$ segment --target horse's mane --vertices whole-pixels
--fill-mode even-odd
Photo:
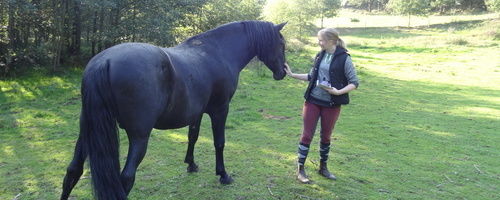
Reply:
[[[282,37],[279,32],[274,28],[274,24],[270,22],[258,21],[242,21],[246,33],[249,38],[249,41],[251,45],[251,48],[255,50],[258,57],[261,61],[267,60],[268,56],[272,56],[268,52],[272,52],[272,48],[279,44]]]
[[[241,24],[244,28],[244,32],[245,32],[249,39],[250,49],[254,50],[260,60],[265,60],[271,55],[266,52],[271,52],[272,48],[279,43],[282,37],[278,31],[274,29],[274,24],[270,22],[260,21],[239,21],[222,25],[210,30],[200,34],[187,39],[184,43],[187,44],[191,44],[195,40],[202,40],[208,36],[214,34],[218,33],[220,31],[230,31],[232,26]]]

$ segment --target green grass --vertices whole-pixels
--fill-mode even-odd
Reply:
[[[163,131],[154,130],[151,136],[148,152],[137,173],[136,182],[129,199],[499,199],[500,166],[498,141],[500,141],[500,67],[498,31],[499,20],[481,20],[473,23],[460,22],[413,28],[382,27],[378,28],[342,28],[341,33],[347,42],[361,81],[360,88],[351,93],[352,104],[343,107],[342,113],[334,132],[330,166],[339,179],[333,182],[324,179],[315,173],[319,160],[318,134],[315,136],[306,168],[314,183],[307,185],[299,184],[295,179],[296,149],[302,126],[301,112],[306,82],[288,79],[279,82],[272,80],[270,72],[259,65],[248,66],[241,74],[240,83],[232,103],[227,123],[225,156],[226,168],[236,181],[230,185],[220,185],[215,174],[215,160],[209,119],[204,117],[194,156],[200,167],[200,173],[186,174],[183,161],[187,143],[187,129]],[[71,158],[78,131],[80,70],[71,70],[65,73],[53,74],[38,71],[15,79],[0,80],[0,199],[56,199],[60,193],[63,176]],[[317,47],[311,46],[287,56],[295,72],[307,72]],[[85,170],[83,177],[72,193],[73,199],[92,199],[89,172]],[[127,144],[126,135],[121,132],[121,155],[124,162]],[[457,38],[468,42],[456,42]]]

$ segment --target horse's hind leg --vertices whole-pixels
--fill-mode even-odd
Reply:
[[[145,155],[147,150],[147,146],[150,134],[152,129],[145,131],[135,131],[127,130],[127,133],[129,141],[129,146],[126,164],[121,174],[121,178],[122,184],[127,195],[128,195],[134,185],[136,172],[138,167]]]
[[[87,153],[83,147],[82,140],[80,135],[78,140],[77,141],[74,153],[74,155],[73,159],[67,169],[67,172],[64,179],[63,184],[63,191],[61,195],[61,199],[68,199],[70,193],[79,180],[83,172],[83,165],[85,160],[87,156]]]
[[[185,159],[184,163],[188,163],[187,172],[197,172],[199,167],[195,164],[194,159],[194,147],[198,139],[202,115],[200,115],[199,119],[193,124],[189,126],[189,130],[188,137],[189,141]]]

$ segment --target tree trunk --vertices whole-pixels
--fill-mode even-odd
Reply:
[[[97,44],[98,52],[101,52],[103,48],[103,44],[104,22],[104,16],[105,9],[103,8],[101,8],[101,11],[99,17],[99,28],[98,26],[99,31]]]
[[[55,72],[60,64],[60,62],[62,47],[62,40],[61,36],[62,34],[63,18],[64,0],[60,0],[60,4],[56,3],[54,3],[55,12],[54,19],[54,24],[53,43],[52,41],[53,47],[53,54],[54,54],[52,62],[53,67],[52,68]]]
[[[114,27],[118,28],[120,23],[120,14],[121,6],[120,2],[122,1],[118,1],[116,7],[117,8],[114,8],[112,13],[111,14],[113,20],[111,21],[112,27]],[[116,30],[114,30],[113,33],[112,41],[111,45],[114,45],[120,42],[120,35],[121,35],[120,31]]]
[[[56,36],[55,39],[56,40],[55,47],[55,54],[53,60],[53,71],[56,71],[60,64],[62,48],[63,45],[62,44],[63,42],[61,36]]]
[[[92,29],[87,27],[85,32],[86,36],[85,34],[85,40],[88,45],[90,42],[90,30]]]
[[[70,52],[71,56],[75,56],[79,57],[80,56],[81,36],[81,11],[80,13],[81,1],[79,0],[73,0],[73,19],[71,39]]]
[[[408,13],[408,29],[410,27],[411,15],[412,14]]]
[[[35,48],[40,46],[41,45],[43,32],[40,30],[44,29],[42,28],[42,24],[44,21],[45,20],[39,17],[43,9],[40,4],[40,0],[32,0],[32,4],[34,5],[35,9],[35,13],[37,17],[38,18],[34,19],[33,25],[34,25],[33,29],[34,43],[33,45]]]
[[[15,13],[16,7],[14,1],[9,1],[8,12],[8,24],[7,31],[8,29],[9,46],[11,49],[15,51],[16,50],[18,45],[17,42],[16,37],[17,39],[17,34]]]
[[[92,56],[96,55],[96,46],[97,30],[97,19],[98,13],[96,10],[94,13],[92,29],[93,34],[92,35],[92,46],[91,50]]]
[[[70,7],[70,1],[72,2],[73,0],[61,0],[61,20],[62,18],[60,29],[60,43],[61,47],[60,54],[60,61],[58,62],[63,63],[65,59],[66,60],[67,57],[71,56],[72,52],[71,48],[72,40],[72,27],[73,29],[72,23],[72,19],[70,15],[71,12]]]
[[[136,38],[136,26],[137,28],[136,20],[137,10],[136,12],[136,8],[135,5],[132,11],[133,13],[132,17],[133,15],[132,22],[133,23],[132,30],[132,42],[135,42]]]
[[[27,21],[27,23],[26,21],[23,28],[22,37],[22,42],[23,48],[29,48],[29,40],[31,33],[31,21]]]

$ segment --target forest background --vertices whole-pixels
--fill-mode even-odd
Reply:
[[[319,18],[323,27],[323,20],[336,16],[341,8],[350,8],[362,10],[371,13],[388,13],[408,16],[407,26],[411,26],[411,16],[423,16],[466,13],[479,13],[499,11],[500,0],[347,0],[223,0],[43,0],[0,0],[0,77],[12,76],[19,73],[39,68],[48,68],[55,71],[69,67],[84,65],[93,55],[113,45],[125,42],[145,42],[166,47],[175,45],[188,37],[208,30],[225,23],[241,20],[267,20],[275,23],[288,22],[285,38],[303,40],[314,28],[315,23]],[[293,50],[300,50],[302,45],[295,45]]]

